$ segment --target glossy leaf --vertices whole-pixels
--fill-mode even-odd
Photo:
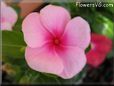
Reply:
[[[114,29],[113,27],[114,23],[107,18],[102,15],[98,13],[96,13],[95,19],[92,24],[91,26],[93,31],[96,33],[102,34],[112,39],[113,39],[114,35],[113,31]]]
[[[24,50],[26,46],[26,45],[23,39],[23,35],[22,32],[17,31],[19,32],[13,31],[3,31],[2,34],[2,54],[4,58],[4,56],[8,56],[16,58],[18,58],[16,57],[20,58],[24,56]]]

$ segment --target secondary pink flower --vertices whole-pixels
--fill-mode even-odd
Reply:
[[[40,13],[35,12],[28,15],[24,20],[22,26],[22,30],[24,34],[24,38],[26,43],[27,43],[27,46],[25,54],[25,58],[29,66],[33,69],[37,71],[55,74],[65,79],[71,78],[82,70],[86,63],[86,59],[84,50],[86,49],[90,42],[90,28],[88,24],[84,19],[80,17],[76,17],[71,20],[71,18],[69,12],[65,9],[59,6],[49,5],[48,5],[41,10]]]
[[[1,25],[0,29],[3,30],[12,30],[13,25],[16,23],[17,19],[17,14],[14,10],[14,9],[8,6],[2,1],[1,3],[1,7],[0,10],[1,8],[0,22]]]
[[[100,64],[102,64],[105,59],[106,59],[106,55],[111,51],[112,45],[112,41],[108,38],[105,36],[98,34],[96,34],[92,33],[91,39],[92,43],[91,41],[91,48],[92,46],[91,50],[87,53],[87,63],[91,65],[92,66],[97,68]]]

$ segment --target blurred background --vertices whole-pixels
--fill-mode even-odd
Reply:
[[[34,1],[26,0],[21,0],[17,2],[14,0],[3,0],[7,5],[12,7],[16,12],[18,15],[18,19],[16,23],[13,28],[13,31],[2,31],[2,52],[1,61],[2,65],[1,65],[0,69],[2,72],[2,84],[114,84],[114,50],[113,46],[114,42],[114,4],[113,0],[109,2],[108,0],[104,2],[102,2],[102,6],[104,4],[113,4],[113,6],[103,7],[81,7],[76,5],[76,1],[65,0],[61,1],[47,0],[32,0]],[[105,50],[105,46],[110,48],[107,53],[104,52],[103,60],[100,60],[100,56],[96,56],[89,55],[88,60],[90,57],[92,58],[97,62],[92,64],[91,61],[87,63],[86,67],[75,77],[71,79],[66,80],[62,79],[61,78],[50,74],[46,74],[34,71],[29,68],[26,63],[24,57],[24,52],[26,45],[23,39],[23,35],[21,31],[21,25],[23,20],[29,13],[34,12],[38,12],[44,7],[49,4],[51,4],[64,7],[65,8],[69,11],[72,17],[80,16],[84,18],[90,25],[91,29],[91,33],[97,34],[101,35],[97,37],[102,37],[101,39],[99,38],[102,43],[100,46],[102,47],[101,51]],[[96,2],[98,3],[101,1],[99,0],[94,0],[91,2],[83,2],[80,0],[77,1],[83,4],[91,4],[89,3],[95,4]],[[90,51],[91,51],[91,44],[87,50],[86,49],[87,53]],[[106,40],[103,40],[106,38],[111,42],[113,43],[108,44]],[[103,48],[102,44],[105,44]],[[11,45],[15,45],[16,46],[11,46]],[[93,39],[94,41],[94,36]]]

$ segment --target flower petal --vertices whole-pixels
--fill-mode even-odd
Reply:
[[[73,19],[67,24],[63,37],[63,41],[65,39],[66,41],[67,39],[67,41],[63,43],[65,45],[76,46],[78,46],[83,49],[87,48],[90,42],[90,29],[89,25],[84,19],[80,17],[77,17]]]
[[[65,52],[63,52],[59,50],[57,50],[59,56],[63,59],[64,65],[64,70],[63,71],[59,76],[65,79],[67,79],[71,78],[80,72],[84,67],[86,63],[86,59],[85,55],[84,50],[80,49],[82,48],[74,47],[63,47],[65,48]]]
[[[17,14],[16,11],[12,8],[8,6],[4,7],[2,7],[1,10],[1,17],[2,17],[6,20],[4,21],[10,22],[12,26],[16,23],[18,16],[17,18]]]
[[[6,7],[7,6],[5,2],[1,1],[1,7]]]
[[[93,50],[91,50],[86,54],[87,58],[87,63],[92,66],[96,68],[103,63],[106,57],[106,54],[103,54]]]
[[[51,51],[46,49],[46,46],[41,47],[43,48],[33,48],[27,47],[26,50],[25,54],[25,58],[29,66],[30,67],[35,70],[38,71],[48,73],[57,74],[61,73],[63,69],[63,65],[62,60],[55,54],[56,53],[52,51],[51,53]]]
[[[2,23],[1,22],[1,26],[0,29],[3,30],[7,30],[11,31],[12,29],[12,25],[10,23],[6,22]]]
[[[91,39],[92,43],[94,46],[94,48],[92,49],[99,51],[97,52],[102,53],[106,54],[110,52],[112,48],[112,40],[103,35],[92,33]]]
[[[59,6],[49,5],[45,7],[40,11],[41,17],[42,22],[47,29],[54,35],[57,33],[59,34],[63,33],[64,30],[66,25],[70,19],[70,15],[68,11],[62,7]]]
[[[112,47],[113,46],[105,43],[105,42],[103,43],[98,43],[100,44],[94,43],[93,43],[95,46],[93,49],[98,52],[101,53],[106,54],[106,55],[111,51]]]
[[[24,37],[25,41],[29,47],[30,46],[32,48],[40,47],[46,43],[49,35],[41,24],[40,19],[40,18],[39,14],[35,12],[36,13],[32,13],[27,16],[24,20],[22,26],[22,30],[24,34]]]

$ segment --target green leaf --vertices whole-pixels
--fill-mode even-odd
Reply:
[[[107,55],[107,59],[111,59],[114,58],[114,49],[112,49],[112,51]]]
[[[22,77],[20,77],[20,79],[18,83],[25,84],[46,84],[44,83],[49,84],[59,84],[60,82],[57,76],[49,74],[41,73],[37,71],[35,71],[31,69],[26,65],[24,68],[25,69],[21,69],[24,71],[22,75]]]
[[[22,27],[22,23],[23,17],[22,19],[20,15],[21,11],[21,10],[19,6],[18,7],[18,3],[14,3],[11,5],[16,12],[18,16],[18,18],[15,24],[14,25],[13,30],[17,31],[21,31]]]
[[[13,30],[17,31],[21,31],[22,27],[22,21],[23,19],[19,17],[18,18],[18,19],[16,23],[13,28]]]
[[[18,58],[20,58],[24,56],[24,50],[26,46],[26,45],[24,41],[22,32],[17,31],[19,32],[15,31],[3,31],[2,34],[2,53],[3,57],[8,56]]]
[[[21,77],[20,76],[20,81],[19,79],[18,83],[23,84],[36,84],[34,83],[39,81],[35,81],[39,78],[40,74],[40,73],[30,69],[31,68],[26,68],[25,66],[25,69]],[[27,67],[28,67],[28,66],[27,65]]]
[[[110,12],[114,15],[114,1],[109,0],[111,1],[109,1],[107,0],[107,4],[109,4],[109,7],[106,7],[105,9]]]
[[[95,19],[91,25],[93,31],[96,33],[102,34],[112,39],[113,39],[114,35],[113,31],[114,29],[113,27],[114,23],[110,20],[99,13],[98,14],[97,12],[95,17],[94,15]]]

